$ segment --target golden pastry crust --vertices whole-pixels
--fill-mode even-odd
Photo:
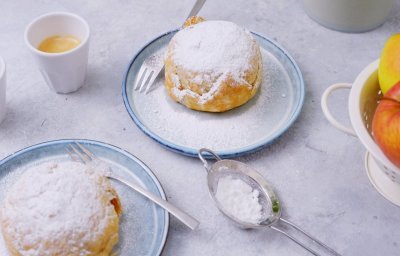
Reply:
[[[230,22],[216,21],[205,21],[186,28],[177,33],[169,44],[165,60],[165,85],[168,93],[171,98],[191,109],[210,112],[223,112],[241,105],[245,103],[255,95],[261,83],[262,75],[262,61],[260,49],[255,40],[249,32]]]
[[[190,17],[184,22],[183,27],[188,27],[199,23],[205,21],[205,19],[203,17],[199,16],[192,16]]]
[[[93,170],[87,169],[83,164],[67,162],[56,164],[42,164],[27,170],[9,191],[2,205],[0,214],[1,228],[4,240],[11,256],[49,255],[66,256],[109,256],[114,246],[118,243],[119,219],[121,212],[121,205],[117,194],[106,177]]]

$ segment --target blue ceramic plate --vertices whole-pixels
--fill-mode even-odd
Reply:
[[[9,188],[28,167],[41,163],[52,161],[71,161],[65,151],[66,146],[72,142],[77,141],[83,144],[97,156],[108,163],[116,173],[129,180],[136,182],[149,190],[165,199],[165,195],[161,186],[157,179],[150,169],[138,159],[125,151],[114,146],[99,142],[86,140],[56,140],[32,146],[15,153],[0,161],[0,201],[2,201]],[[120,256],[129,255],[142,255],[151,256],[160,254],[164,246],[168,232],[169,220],[169,216],[167,212],[135,192],[123,185],[113,181],[111,181],[120,198],[123,210],[120,225],[120,240],[116,250]],[[8,255],[1,240],[0,247],[0,255]]]
[[[144,60],[150,55],[159,51],[165,51],[170,40],[177,30],[161,35],[149,43],[137,53],[129,65],[123,81],[123,98],[127,111],[135,123],[143,132],[168,149],[189,156],[196,157],[198,149],[205,147],[212,149],[221,156],[230,158],[257,151],[272,142],[289,128],[298,116],[303,105],[304,93],[304,84],[301,72],[294,60],[284,49],[271,40],[257,34],[253,33],[261,48],[263,60],[263,80],[260,90],[252,100],[242,106],[223,113],[208,113],[191,110],[177,103],[170,99],[163,85],[165,80],[161,74],[151,92],[146,95],[133,90],[138,71]]]

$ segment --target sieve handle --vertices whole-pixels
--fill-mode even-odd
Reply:
[[[285,219],[281,218],[279,218],[280,221],[290,226],[303,234],[310,239],[315,243],[321,246],[328,252],[332,255],[338,256],[342,256],[324,243],[315,238],[299,227],[293,223]],[[296,243],[314,255],[318,256],[321,254],[319,254],[315,251],[303,243],[298,240],[294,237],[286,232],[274,226],[270,226],[270,228],[283,234]]]
[[[281,233],[290,239],[294,242],[302,247],[308,251],[312,254],[316,256],[321,256],[317,252],[313,250],[306,245],[295,238],[291,235],[284,231],[274,226],[270,226],[270,228],[276,231]]]
[[[201,148],[198,153],[198,155],[200,159],[203,163],[204,166],[207,171],[211,171],[209,170],[211,169],[207,161],[204,157],[205,152],[206,153],[210,155],[216,159],[218,161],[222,160],[216,153],[209,149],[205,148]]]

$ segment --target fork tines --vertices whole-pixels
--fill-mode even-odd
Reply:
[[[85,164],[88,162],[92,161],[95,159],[95,155],[85,147],[79,143],[77,142],[76,141],[74,146],[74,144],[69,144],[66,149],[67,152],[70,157],[75,161],[80,161],[84,163]]]
[[[145,94],[146,93],[147,93],[155,79],[156,76],[154,76],[155,71],[154,70],[150,70],[148,67],[142,66],[138,74],[135,86],[134,85],[134,90],[139,90],[139,92],[143,92],[143,89],[146,88]]]
[[[145,59],[136,77],[136,81],[134,86],[133,89],[135,90],[139,90],[139,92],[143,92],[144,90],[145,94],[147,94],[154,83],[156,78],[163,68],[164,64],[163,59],[163,54],[161,53],[157,53],[152,55]]]

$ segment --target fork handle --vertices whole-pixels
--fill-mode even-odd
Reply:
[[[207,0],[197,0],[194,5],[187,18],[189,18],[189,17],[197,15],[200,10],[206,1]]]
[[[106,176],[109,178],[117,181],[131,188],[152,201],[161,207],[166,210],[191,229],[194,230],[198,227],[200,223],[195,219],[186,213],[162,198],[147,190],[136,184],[128,182],[119,178],[110,176]]]

